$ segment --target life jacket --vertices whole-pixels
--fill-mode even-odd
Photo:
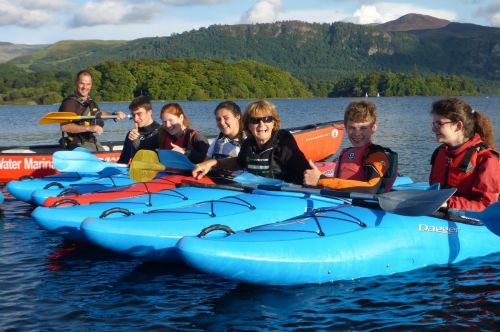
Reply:
[[[217,160],[224,159],[230,157],[236,157],[240,149],[242,143],[239,138],[231,139],[221,133],[215,140],[211,153],[210,157]]]
[[[483,153],[490,153],[499,158],[498,152],[488,147],[483,141],[479,142],[471,142],[464,147],[463,151],[458,152],[455,156],[450,156],[447,152],[446,144],[439,146],[433,153],[431,159],[432,169],[429,180],[429,184],[439,183],[444,188],[457,188],[457,193],[461,195],[465,195],[472,186],[475,179],[474,170],[477,164],[478,157]]]
[[[258,148],[256,143],[252,137],[252,145],[250,150],[250,154],[246,156],[246,160],[247,166],[248,171],[256,175],[270,178],[274,178],[283,172],[280,167],[277,163],[273,161],[273,155],[278,139],[279,131],[273,135],[273,136],[265,149],[261,151],[257,151]]]
[[[381,179],[381,184],[377,192],[378,193],[382,193],[390,191],[398,173],[397,171],[398,165],[398,154],[390,149],[376,144],[371,144],[361,148],[350,147],[342,150],[337,162],[335,174],[337,178],[361,181],[369,181],[365,166],[368,156],[376,152],[383,152],[387,157],[390,164],[386,172]]]
[[[180,137],[175,137],[171,135],[165,131],[165,134],[163,138],[163,142],[161,142],[161,149],[172,149],[172,143],[182,147],[183,148],[187,151],[189,151],[193,149],[192,143],[193,139],[197,132],[195,130],[188,128],[185,129],[184,135],[178,136]]]
[[[76,115],[87,116],[97,116],[100,110],[97,104],[93,99],[89,98],[85,100],[75,95],[71,95],[64,99],[60,106],[59,111],[64,111],[63,106],[67,100],[72,100],[76,102],[80,105],[80,112]],[[60,143],[63,147],[69,148],[73,148],[85,142],[98,143],[93,133],[89,132],[77,133],[64,133],[63,131]],[[104,126],[104,120],[97,118],[89,120],[87,119],[83,120],[73,121],[75,123],[79,125],[89,126],[94,125]]]

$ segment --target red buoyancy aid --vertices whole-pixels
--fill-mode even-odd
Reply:
[[[498,152],[486,146],[477,133],[473,138],[457,148],[453,149],[444,144],[438,147],[434,152],[431,159],[432,168],[429,179],[429,184],[440,183],[441,187],[447,188],[451,187],[458,188],[455,196],[477,201],[479,195],[494,196],[496,191],[496,197],[484,197],[484,199],[490,203],[498,201],[498,193],[500,189],[499,170],[498,164],[496,168],[479,178],[477,167],[482,161],[493,156],[498,163]],[[450,207],[461,209],[468,209],[481,210],[485,207],[477,207],[472,203],[474,205],[449,204]]]
[[[172,149],[172,143],[181,147],[185,149],[186,150],[191,150],[193,149],[192,142],[193,138],[196,134],[196,131],[192,129],[188,128],[187,127],[184,134],[177,137],[175,137],[167,133],[166,134],[163,139],[163,143],[162,141],[160,149],[168,149],[168,150]]]
[[[337,178],[353,180],[364,181],[368,181],[367,175],[364,169],[364,165],[365,152],[368,146],[367,145],[360,147],[350,147],[342,150],[337,163],[337,168],[335,172]]]
[[[375,152],[382,152],[386,154],[390,164],[386,173],[382,177],[382,183],[377,193],[381,193],[390,191],[397,177],[398,155],[390,149],[374,144],[368,144],[361,147],[352,147],[342,150],[337,162],[335,174],[337,178],[352,180],[363,181],[365,182],[369,180],[369,175],[366,171],[366,160],[369,155]]]

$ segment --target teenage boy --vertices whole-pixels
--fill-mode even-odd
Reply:
[[[337,161],[335,177],[331,178],[324,177],[312,161],[309,161],[311,169],[304,171],[304,184],[312,186],[319,186],[355,192],[378,193],[389,191],[397,175],[397,154],[387,148],[373,144],[372,137],[377,129],[377,110],[373,103],[366,101],[354,101],[349,104],[345,112],[344,123],[350,142],[352,146],[341,151]]]
[[[125,139],[123,147],[118,163],[128,164],[138,150],[144,149],[156,151],[159,146],[159,139],[158,135],[161,125],[157,122],[153,120],[153,111],[150,98],[146,96],[139,96],[130,103],[129,108],[135,127],[129,131]]]

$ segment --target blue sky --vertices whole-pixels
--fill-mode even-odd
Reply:
[[[424,1],[410,0],[405,1],[393,0],[385,1],[363,0],[0,0],[0,41],[22,44],[46,44],[68,39],[77,40],[89,39],[118,40],[130,40],[144,37],[165,36],[215,24],[261,23],[289,20],[299,20],[309,22],[329,23],[340,21],[364,24],[373,23],[381,23],[395,19],[407,13],[421,13],[453,21],[500,27],[500,0],[444,0]]]

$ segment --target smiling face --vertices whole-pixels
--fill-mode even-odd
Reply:
[[[261,147],[267,143],[271,139],[273,132],[275,121],[273,117],[269,114],[263,114],[256,117],[250,117],[249,119],[248,128],[250,133],[255,139],[259,147]]]
[[[79,97],[85,100],[89,97],[90,91],[92,87],[92,79],[90,75],[84,73],[79,76],[76,82],[76,92]]]
[[[229,109],[223,108],[217,111],[215,115],[217,125],[221,133],[226,136],[232,139],[236,138],[240,131],[240,116],[235,116]]]
[[[164,127],[170,135],[175,136],[177,136],[181,134],[185,130],[185,126],[183,124],[184,117],[182,114],[178,116],[171,114],[167,112],[165,112],[161,115],[161,119]]]
[[[458,122],[452,121],[448,118],[441,116],[442,115],[433,114],[432,117],[432,125],[431,123],[432,130],[435,135],[437,142],[446,144],[450,146],[458,146],[464,142],[464,134],[462,129],[461,131],[461,123],[459,120]]]
[[[152,114],[152,110],[143,108],[145,107],[139,107],[136,109],[134,109],[131,113],[133,121],[139,126],[137,127],[144,127],[150,125],[153,121]]]
[[[356,122],[348,121],[346,126],[348,137],[353,147],[361,147],[371,142],[372,135],[376,132],[377,128],[377,123],[372,124],[372,121],[360,122]]]

